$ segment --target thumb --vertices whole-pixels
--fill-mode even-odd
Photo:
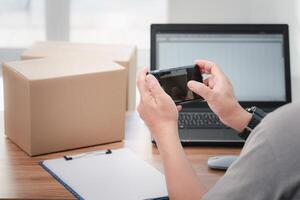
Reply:
[[[158,81],[153,75],[150,74],[146,76],[146,84],[152,95],[155,97],[165,94],[164,90],[163,90]]]
[[[189,81],[188,84],[187,83],[189,89],[197,94],[201,96],[206,100],[208,100],[210,98],[211,92],[212,92],[210,88],[204,84],[200,82],[195,81],[191,80],[193,81]]]

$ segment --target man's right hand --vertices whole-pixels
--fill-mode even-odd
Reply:
[[[203,83],[198,82],[194,81],[189,81],[188,84],[189,89],[203,97],[207,102],[212,111],[216,114],[223,123],[228,126],[231,127],[239,132],[242,132],[251,119],[251,114],[244,110],[236,100],[231,82],[229,80],[219,67],[214,63],[209,61],[203,60],[199,60],[195,62],[198,65],[201,72],[207,74],[211,75],[203,81]]]

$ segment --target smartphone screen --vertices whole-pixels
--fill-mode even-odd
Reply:
[[[193,92],[187,87],[187,83],[191,80],[194,80],[199,82],[203,82],[202,74],[201,74],[200,70],[197,65],[188,65],[190,66],[186,66],[168,69],[150,71],[149,73],[155,76],[164,90],[173,100],[176,104],[181,104],[185,102],[188,102],[196,100],[203,100],[203,98],[197,94]]]

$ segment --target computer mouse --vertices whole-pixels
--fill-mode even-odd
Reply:
[[[238,156],[232,155],[228,155],[224,156],[217,156],[211,157],[209,158],[207,164],[208,162],[208,167],[212,169],[225,170],[227,170],[232,163],[238,158]]]

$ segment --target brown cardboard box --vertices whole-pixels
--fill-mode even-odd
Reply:
[[[22,60],[29,59],[50,57],[59,56],[78,56],[83,57],[86,55],[96,55],[103,58],[114,61],[119,64],[123,66],[127,69],[128,76],[127,81],[127,110],[134,110],[136,105],[136,84],[135,86],[136,74],[137,51],[135,46],[128,45],[98,44],[89,44],[73,43],[57,41],[46,41],[44,42],[37,42],[31,47],[29,49],[22,53],[21,58]]]
[[[8,137],[31,156],[70,149],[106,143],[123,140],[124,136],[124,132],[126,92],[126,70],[121,66],[111,61],[108,61],[91,56],[89,59],[82,59],[77,57],[67,58],[52,58],[38,59],[5,63],[3,64],[5,132]]]

